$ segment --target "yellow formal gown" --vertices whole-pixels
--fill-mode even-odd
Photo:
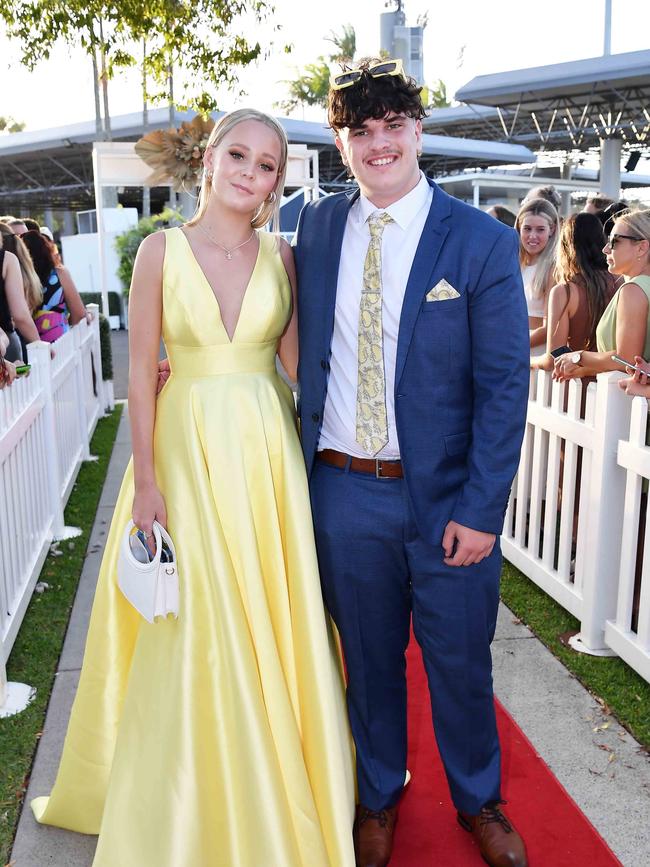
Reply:
[[[50,797],[31,802],[37,821],[99,836],[93,867],[346,867],[354,865],[351,829],[354,809],[353,761],[337,647],[322,604],[306,481],[291,392],[275,371],[276,348],[291,312],[291,291],[274,236],[260,232],[258,255],[232,340],[228,339],[216,299],[181,229],[167,230],[163,275],[163,337],[173,373],[157,402],[154,441],[156,478],[166,503],[169,530],[177,550],[181,597],[179,618],[148,624],[130,606],[115,583],[118,546],[131,512],[134,488],[131,466],[126,472],[107,542],[90,623],[82,672],[55,785]]]

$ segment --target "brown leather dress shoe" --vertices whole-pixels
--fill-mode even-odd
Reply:
[[[528,867],[525,845],[521,837],[501,810],[498,803],[484,806],[478,816],[471,816],[458,811],[457,818],[459,823],[464,829],[472,834],[479,847],[482,858],[491,867]]]
[[[394,829],[397,821],[397,808],[393,807],[378,811],[373,811],[362,805],[357,805],[354,827],[354,842],[357,867],[386,867],[389,863],[392,850]]]

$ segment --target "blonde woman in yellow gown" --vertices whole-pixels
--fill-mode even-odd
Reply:
[[[130,359],[129,404],[133,451],[109,534],[92,613],[82,673],[55,786],[49,798],[38,798],[31,804],[39,822],[99,836],[94,867],[353,867],[353,763],[337,649],[322,604],[305,475],[291,392],[275,371],[276,352],[290,375],[295,377],[298,351],[292,250],[272,234],[255,231],[276,214],[287,165],[287,138],[276,120],[250,109],[224,115],[213,130],[205,154],[205,172],[197,214],[186,225],[147,237],[137,254],[130,300]],[[181,584],[180,617],[148,625],[121,595],[116,582],[117,548],[130,515],[148,536],[155,518],[168,528],[176,546]],[[156,401],[158,350],[161,333],[172,368],[169,380]]]

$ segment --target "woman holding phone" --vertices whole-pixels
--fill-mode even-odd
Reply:
[[[285,241],[259,229],[278,216],[288,157],[287,136],[275,118],[245,108],[223,116],[211,131],[204,157],[205,170],[196,215],[184,226],[149,235],[138,250],[131,291],[129,401],[133,454],[115,510],[98,582],[81,677],[57,780],[51,797],[32,802],[38,821],[100,836],[93,867],[353,867],[354,764],[337,646],[322,602],[304,464],[297,432],[293,395],[276,371],[276,354],[294,380],[297,366],[297,332],[292,251]],[[177,553],[180,595],[179,618],[146,623],[121,595],[115,579],[118,550],[130,516],[149,541],[155,519],[170,533]],[[156,401],[160,336],[163,336],[172,374]]]
[[[623,283],[616,291],[599,321],[596,332],[596,351],[582,350],[566,353],[555,361],[553,376],[561,382],[571,378],[591,376],[608,371],[625,371],[625,366],[614,359],[614,355],[631,360],[637,357],[650,358],[650,216],[650,210],[634,210],[618,216],[603,250],[611,274],[623,277]]]
[[[6,334],[9,340],[9,345],[6,351],[6,357],[8,361],[23,363],[23,352],[18,332],[27,343],[35,342],[40,340],[39,334],[32,318],[25,296],[19,260],[12,252],[4,249],[2,234],[0,234],[0,326]]]
[[[9,339],[4,330],[0,327],[0,390],[12,384],[16,376],[16,369],[14,364],[10,361],[6,361],[5,356],[6,351],[9,345]]]
[[[609,271],[603,249],[605,238],[600,220],[593,214],[583,212],[569,216],[564,222],[560,232],[557,257],[557,274],[559,281],[549,292],[546,349],[545,355],[531,358],[531,367],[548,371],[553,370],[555,357],[565,352],[583,350],[592,351],[596,349],[596,329],[603,313],[622,279]]]

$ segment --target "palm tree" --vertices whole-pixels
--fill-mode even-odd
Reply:
[[[13,133],[22,131],[25,127],[25,123],[17,121],[9,116],[0,116],[0,132],[4,132]]]
[[[338,34],[332,30],[326,40],[334,45],[338,52],[329,56],[329,60],[334,63],[343,64],[348,64],[354,59],[356,52],[356,34],[353,25],[343,25],[341,32]]]
[[[341,65],[350,64],[353,60],[356,53],[356,35],[353,25],[344,25],[339,33],[332,30],[325,40],[332,43],[336,50],[327,59],[321,55],[316,62],[306,66],[296,79],[285,82],[288,86],[289,98],[278,103],[279,107],[289,112],[293,111],[299,105],[315,105],[326,106],[329,87],[330,69],[332,64]]]

